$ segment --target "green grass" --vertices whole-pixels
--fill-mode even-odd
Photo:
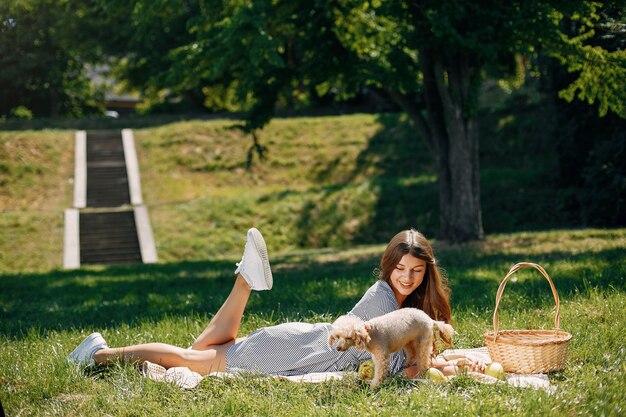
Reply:
[[[100,415],[133,416],[168,415],[184,416],[205,415],[333,415],[461,415],[511,415],[614,416],[623,415],[626,361],[623,331],[626,326],[626,230],[587,230],[492,235],[480,243],[449,247],[435,242],[438,258],[449,274],[458,348],[482,346],[482,334],[490,328],[496,288],[509,267],[517,261],[527,260],[541,263],[552,276],[561,298],[561,327],[573,334],[565,371],[551,374],[549,379],[558,388],[554,394],[529,389],[484,385],[462,377],[443,385],[416,383],[392,377],[375,392],[357,378],[317,385],[309,385],[250,378],[227,380],[206,379],[197,389],[185,392],[167,384],[145,380],[131,363],[86,373],[78,372],[66,364],[64,358],[88,332],[99,329],[112,346],[158,341],[187,346],[224,300],[233,282],[232,268],[239,251],[226,252],[221,259],[131,267],[87,268],[77,271],[52,271],[37,273],[15,273],[0,275],[0,397],[8,415]],[[385,246],[367,245],[344,250],[320,249],[293,251],[272,257],[276,288],[269,292],[253,293],[244,318],[241,335],[260,327],[292,320],[311,322],[328,321],[350,309],[373,280],[372,272]],[[499,312],[501,328],[552,328],[554,303],[547,282],[537,273],[522,270],[517,281],[508,283]]]
[[[64,358],[88,332],[99,329],[114,346],[157,341],[187,346],[219,307],[233,283],[233,263],[239,259],[245,231],[252,224],[262,229],[269,244],[276,281],[275,290],[252,295],[241,329],[243,335],[259,327],[289,321],[328,321],[350,309],[371,283],[385,241],[402,228],[415,226],[433,236],[437,226],[437,187],[431,158],[400,115],[382,115],[276,119],[259,135],[269,150],[266,161],[254,160],[251,170],[244,169],[250,140],[233,127],[235,121],[190,121],[162,118],[132,120],[141,168],[142,185],[156,238],[160,264],[148,266],[84,268],[78,271],[61,271],[63,210],[71,205],[74,128],[121,128],[126,121],[79,121],[54,125],[62,130],[31,131],[17,125],[0,125],[0,184],[0,397],[8,415],[190,415],[564,415],[622,415],[626,406],[623,396],[626,353],[622,333],[626,325],[626,229],[608,230],[585,229],[519,232],[530,229],[550,229],[569,224],[561,219],[562,208],[554,206],[555,191],[545,179],[548,168],[513,159],[505,142],[487,159],[481,172],[484,226],[489,235],[485,241],[455,247],[436,243],[437,255],[450,276],[457,348],[482,346],[482,334],[490,329],[496,288],[511,264],[524,260],[539,262],[551,273],[561,297],[561,327],[573,334],[566,370],[550,375],[557,393],[483,385],[461,377],[446,385],[418,384],[394,377],[374,392],[357,379],[318,385],[302,385],[259,379],[207,380],[192,392],[142,379],[134,365],[121,365],[84,374],[69,367]],[[554,307],[547,283],[536,273],[523,272],[508,286],[499,312],[501,328],[551,328]]]
[[[142,190],[154,231],[159,259],[164,262],[196,261],[219,258],[239,248],[241,236],[252,224],[266,232],[273,254],[308,248],[339,247],[385,242],[393,231],[415,226],[432,238],[438,230],[438,204],[437,179],[432,158],[423,143],[416,138],[405,116],[397,114],[356,115],[275,119],[259,134],[260,141],[269,148],[264,161],[254,157],[251,169],[246,169],[247,153],[252,141],[235,127],[238,122],[231,120],[180,120],[176,117],[137,118],[115,120],[75,121],[77,128],[121,128],[124,121],[134,128],[141,173]],[[0,133],[0,268],[4,272],[45,271],[62,265],[62,211],[71,205],[73,165],[73,130],[7,130]],[[580,227],[574,215],[550,180],[553,170],[535,156],[520,156],[521,133],[515,133],[513,144],[499,141],[504,132],[490,132],[483,142],[481,181],[483,222],[486,233]],[[54,126],[69,128],[74,125],[62,123]],[[36,122],[24,126],[40,127]]]
[[[404,117],[395,114],[357,115],[348,116],[275,119],[258,136],[268,148],[267,158],[261,162],[255,156],[251,169],[246,169],[247,152],[252,140],[234,128],[236,121],[180,121],[135,129],[144,200],[148,206],[160,260],[167,262],[198,260],[218,257],[239,247],[242,233],[253,224],[267,232],[273,253],[303,248],[346,247],[351,244],[376,243],[386,241],[390,230],[416,225],[432,235],[436,221],[436,179],[432,172],[431,159],[419,141],[413,137]],[[0,224],[6,231],[0,237],[0,271],[45,271],[61,265],[63,210],[71,205],[73,162],[73,131],[16,131],[0,132],[0,148],[5,174],[0,173]],[[24,250],[15,250],[15,240],[26,243]],[[397,204],[384,204],[391,197]],[[419,210],[413,206],[419,201]]]
[[[50,211],[61,210],[69,206],[72,200],[72,183],[74,172],[74,136],[72,131],[59,131],[48,130],[41,132],[0,132],[0,211]]]

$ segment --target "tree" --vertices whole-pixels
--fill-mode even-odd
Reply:
[[[88,80],[83,73],[85,61],[77,46],[79,38],[75,33],[80,31],[78,25],[80,18],[80,4],[77,2],[70,4],[69,0],[56,1],[50,0],[23,0],[11,2],[0,2],[0,115],[5,115],[18,106],[25,106],[39,116],[56,116],[61,114],[80,115],[89,104],[92,94]]]
[[[469,2],[458,0],[389,1],[337,0],[247,0],[229,1],[208,0],[198,2],[197,14],[187,21],[187,29],[194,39],[169,50],[167,70],[152,78],[158,86],[179,90],[218,85],[234,89],[240,102],[249,104],[246,127],[250,131],[261,127],[270,120],[280,97],[311,91],[323,96],[331,91],[339,97],[353,94],[365,85],[384,91],[407,112],[414,125],[417,139],[421,138],[435,155],[438,169],[441,238],[456,242],[483,238],[481,212],[478,150],[479,138],[476,121],[477,99],[484,78],[507,76],[539,52],[559,59],[579,76],[562,94],[568,99],[577,98],[599,102],[601,113],[610,110],[623,114],[624,74],[624,53],[586,44],[599,20],[599,3],[579,0],[531,1],[522,0]],[[135,2],[135,10],[147,9],[154,1],[140,0]],[[179,4],[183,0],[161,0],[158,7]],[[573,26],[575,34],[567,35]]]
[[[129,1],[125,0],[69,0],[76,2],[86,1],[88,18],[92,24],[87,35],[87,39],[93,50],[97,50],[99,59],[107,63],[115,79],[121,81],[123,89],[140,91],[143,99],[151,105],[160,104],[169,96],[183,97],[193,107],[202,109],[205,98],[201,91],[207,89],[204,83],[195,83],[189,88],[171,81],[176,75],[172,68],[180,66],[170,60],[170,53],[180,47],[193,43],[195,38],[189,27],[200,13],[200,2],[184,0]],[[184,68],[185,72],[193,72],[194,68]]]

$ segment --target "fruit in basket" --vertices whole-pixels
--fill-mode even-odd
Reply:
[[[485,374],[493,377],[500,380],[505,380],[506,376],[503,368],[501,364],[497,362],[492,362],[491,364],[487,365],[484,372]]]
[[[374,375],[374,368],[375,370],[374,364],[372,360],[367,360],[362,362],[361,362],[358,368],[358,376],[362,379],[372,379]]]
[[[437,383],[444,382],[446,381],[446,377],[444,375],[439,369],[430,367],[426,372],[426,377],[432,381]]]

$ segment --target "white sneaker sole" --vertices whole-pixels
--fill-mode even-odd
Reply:
[[[263,266],[264,272],[264,276],[268,289],[271,289],[273,285],[273,278],[269,262],[269,258],[267,248],[264,239],[261,234],[256,228],[252,228],[250,231],[255,244],[255,246],[261,258]]]

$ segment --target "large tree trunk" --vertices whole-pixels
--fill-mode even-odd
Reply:
[[[413,123],[419,136],[424,139],[437,160],[439,189],[439,217],[440,222],[439,238],[456,243],[480,239],[484,236],[482,221],[480,195],[479,162],[479,146],[477,126],[474,114],[476,96],[480,82],[480,64],[472,61],[471,57],[450,54],[445,57],[434,50],[420,50],[420,64],[423,77],[423,93],[420,102],[416,102],[409,95],[387,88],[388,93],[406,111]]]
[[[473,77],[477,75],[478,68],[473,68],[469,61],[457,56],[451,57],[444,61],[443,57],[432,51],[424,51],[420,56],[424,80],[424,100],[428,114],[427,119],[432,146],[438,162],[440,229],[440,237],[451,242],[461,242],[483,238],[480,194],[478,144],[478,134],[475,118],[468,109],[471,99]]]
[[[471,118],[465,121],[456,119],[446,123],[450,133],[446,136],[438,139],[446,143],[439,148],[445,148],[447,152],[441,152],[438,156],[440,223],[440,234],[443,239],[455,242],[461,242],[483,238],[480,194],[478,149],[478,143],[474,122]]]

